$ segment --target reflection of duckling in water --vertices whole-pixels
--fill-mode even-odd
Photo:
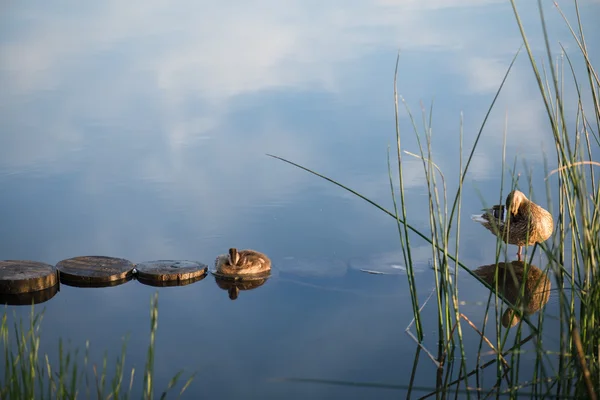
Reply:
[[[491,209],[485,210],[485,214],[472,216],[473,220],[479,222],[486,228],[497,236],[501,237],[504,242],[518,246],[517,258],[521,262],[521,255],[522,247],[545,241],[552,235],[553,229],[553,220],[551,214],[546,210],[531,201],[520,191],[514,190],[506,197],[506,207],[508,211],[508,216],[506,221],[503,220],[503,205],[496,205]]]
[[[240,291],[251,290],[255,289],[263,285],[267,281],[268,277],[263,278],[259,279],[245,280],[236,280],[226,279],[215,275],[215,280],[218,286],[222,289],[227,290],[230,300],[237,300]]]
[[[217,273],[218,272],[225,275],[237,275],[260,274],[270,271],[271,265],[271,261],[265,254],[252,250],[243,250],[239,251],[235,248],[229,248],[229,254],[219,255],[215,261]]]
[[[522,313],[527,316],[538,311],[548,302],[550,295],[551,283],[547,276],[537,267],[533,265],[529,265],[527,269],[527,280],[524,282],[525,263],[521,261],[513,261],[509,263],[498,262],[498,292],[504,296],[510,303],[522,309]],[[496,265],[492,264],[479,267],[473,272],[493,288],[495,287],[495,275]],[[516,325],[520,321],[520,317],[509,307],[504,313],[502,317],[502,323],[504,327],[511,327]],[[525,285],[523,292],[523,296],[521,296],[521,285]]]
[[[239,288],[237,286],[233,286],[228,289],[229,298],[232,300],[236,300],[238,297],[239,292]]]

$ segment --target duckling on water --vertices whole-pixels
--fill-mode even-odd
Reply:
[[[472,216],[473,220],[481,223],[486,228],[499,237],[506,243],[518,246],[517,259],[521,262],[522,247],[545,241],[552,235],[553,229],[553,220],[551,215],[548,211],[531,201],[520,190],[514,190],[507,195],[506,202],[506,207],[508,211],[506,221],[503,217],[503,205],[495,205],[492,209],[484,210],[485,214]]]
[[[215,262],[217,271],[225,275],[241,275],[258,274],[268,272],[271,267],[271,261],[265,254],[252,250],[241,250],[239,251],[235,248],[230,248],[229,253],[218,256]]]

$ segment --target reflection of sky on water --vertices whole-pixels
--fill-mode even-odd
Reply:
[[[263,358],[246,347],[242,363],[227,345],[219,355],[193,348],[195,358],[209,357],[205,365],[215,380],[225,382],[225,369],[238,367],[237,374],[263,360],[275,374],[283,364],[288,374],[329,378],[393,381],[414,349],[401,332],[408,323],[408,296],[403,275],[393,278],[364,275],[351,266],[358,259],[361,268],[377,268],[367,263],[392,263],[394,253],[402,263],[394,221],[358,199],[318,179],[264,155],[277,154],[327,174],[391,208],[386,160],[386,147],[394,143],[392,81],[396,50],[401,49],[399,89],[421,125],[420,100],[427,106],[434,99],[433,133],[435,162],[445,172],[450,194],[456,190],[460,112],[464,112],[464,148],[472,143],[491,100],[521,39],[507,1],[381,1],[373,2],[284,2],[264,1],[211,4],[193,1],[176,7],[166,2],[109,2],[87,5],[11,4],[0,18],[0,214],[0,259],[21,258],[51,262],[81,254],[114,255],[137,261],[168,258],[197,259],[208,264],[230,245],[258,248],[271,256],[282,275],[233,303],[209,279],[188,287],[161,290],[161,328],[166,341],[182,333],[195,341],[199,333],[207,340],[237,340],[230,321],[244,321],[242,345],[256,338],[268,353]],[[507,118],[507,164],[519,157],[516,172],[533,171],[535,198],[545,205],[542,153],[554,154],[545,113],[524,52],[518,59],[486,127],[466,180],[460,255],[467,265],[481,266],[493,259],[495,239],[465,218],[485,202],[495,202],[499,185],[502,137]],[[46,330],[50,337],[70,335],[75,341],[87,337],[104,349],[115,345],[105,339],[131,331],[145,336],[147,301],[153,290],[133,283],[105,290],[64,289],[49,303]],[[404,155],[409,218],[418,229],[429,229],[421,162]],[[577,50],[554,9],[546,9],[555,50],[558,37],[574,56]],[[330,283],[357,286],[360,293],[376,292],[382,284],[394,299],[365,300],[354,292],[318,290]],[[542,54],[536,8],[520,3],[536,54]],[[406,150],[418,151],[407,115],[401,108],[402,145]],[[197,365],[177,352],[158,371]],[[417,261],[426,269],[431,250],[415,239]],[[328,395],[342,389],[299,385],[296,389]],[[582,5],[585,20],[594,21],[599,7],[591,2]],[[135,317],[110,311],[125,304],[138,310]],[[586,34],[592,48],[596,25],[588,22]],[[431,283],[423,272],[419,281],[427,291]],[[344,331],[344,341],[329,342]],[[340,365],[357,366],[340,372]],[[362,333],[357,326],[374,327]]]

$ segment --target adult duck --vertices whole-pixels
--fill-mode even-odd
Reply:
[[[506,243],[518,246],[517,259],[521,262],[522,252],[522,247],[543,242],[552,235],[554,226],[551,214],[545,209],[531,201],[520,190],[514,190],[507,195],[506,202],[506,208],[508,213],[505,219],[503,215],[504,205],[495,205],[490,209],[484,210],[486,213],[479,215],[473,215],[472,219],[480,223],[486,228],[499,237]]]

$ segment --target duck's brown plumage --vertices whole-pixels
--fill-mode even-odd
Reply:
[[[553,229],[553,220],[551,215],[548,211],[531,201],[520,190],[514,190],[507,196],[506,201],[507,216],[505,220],[494,215],[493,210],[503,207],[500,205],[494,206],[492,210],[488,210],[482,215],[473,217],[473,219],[480,223],[486,228],[507,243],[519,246],[519,251],[518,255],[520,256],[520,247],[531,245],[545,241],[552,235]]]
[[[513,261],[509,263],[498,262],[498,292],[502,294],[509,302],[516,306],[520,307],[524,315],[530,315],[540,310],[548,301],[550,295],[551,283],[547,276],[537,267],[533,265],[529,265],[527,271],[527,279],[525,279],[525,263],[518,261]],[[480,266],[473,272],[492,287],[496,286],[496,264]],[[520,319],[514,311],[509,308],[504,313],[502,317],[502,324],[506,327],[511,327],[516,325]],[[523,289],[523,296],[521,296],[521,291],[522,285],[526,285]]]
[[[271,261],[265,254],[252,250],[241,250],[239,251],[235,248],[230,248],[229,253],[218,256],[215,262],[217,271],[225,275],[239,275],[260,274],[270,271],[271,267]]]

